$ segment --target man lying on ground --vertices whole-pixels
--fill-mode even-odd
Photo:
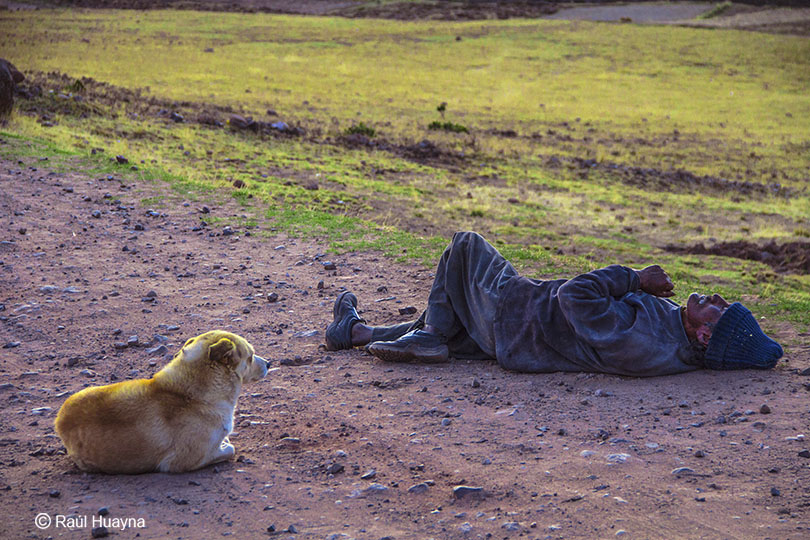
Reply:
[[[751,312],[739,303],[728,304],[718,293],[710,296],[691,294],[683,307],[670,300],[674,283],[657,264],[640,270],[614,265],[568,279],[541,281],[519,276],[513,266],[491,245],[475,232],[458,232],[440,259],[425,313],[416,321],[390,326],[370,326],[358,315],[356,296],[347,290],[338,297],[333,308],[334,321],[326,328],[326,345],[331,351],[366,345],[369,352],[382,360],[401,362],[445,362],[451,357],[467,359],[495,359],[505,369],[525,372],[585,371],[637,376],[667,375],[703,368],[724,370],[750,368],[771,369],[783,353],[781,346],[763,333]]]

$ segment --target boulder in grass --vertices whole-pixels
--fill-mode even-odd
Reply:
[[[4,120],[11,112],[13,105],[14,92],[16,84],[22,82],[25,78],[23,74],[12,64],[4,59],[0,58],[0,122]]]

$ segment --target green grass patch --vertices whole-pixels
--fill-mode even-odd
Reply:
[[[465,126],[455,123],[448,121],[440,122],[442,121],[432,121],[428,126],[428,130],[440,130],[455,133],[469,133],[469,130]]]

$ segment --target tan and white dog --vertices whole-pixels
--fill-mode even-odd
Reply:
[[[131,380],[105,386],[86,388],[69,397],[60,409],[55,422],[55,428],[70,456],[83,471],[131,474],[151,472],[185,472],[233,458],[235,451],[227,436],[232,432],[234,410],[243,383],[261,380],[268,372],[267,362],[254,354],[254,349],[244,338],[226,331],[214,330],[188,340],[170,362],[150,379]]]

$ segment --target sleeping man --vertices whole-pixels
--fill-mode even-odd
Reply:
[[[668,375],[704,368],[722,370],[753,368],[771,369],[784,352],[779,344],[764,334],[751,312],[738,302],[730,304],[719,295],[691,294],[683,307],[666,298],[672,296],[673,282],[657,264],[640,270],[614,265],[566,279],[542,281],[520,276],[511,264],[490,244],[475,232],[457,232],[439,261],[427,308],[418,320],[391,326],[370,326],[358,315],[356,296],[347,290],[338,297],[333,308],[334,321],[326,329],[326,345],[331,351],[365,345],[369,353],[388,362],[447,362],[450,357],[466,359],[495,359],[503,368],[523,372],[588,371],[634,376]]]

